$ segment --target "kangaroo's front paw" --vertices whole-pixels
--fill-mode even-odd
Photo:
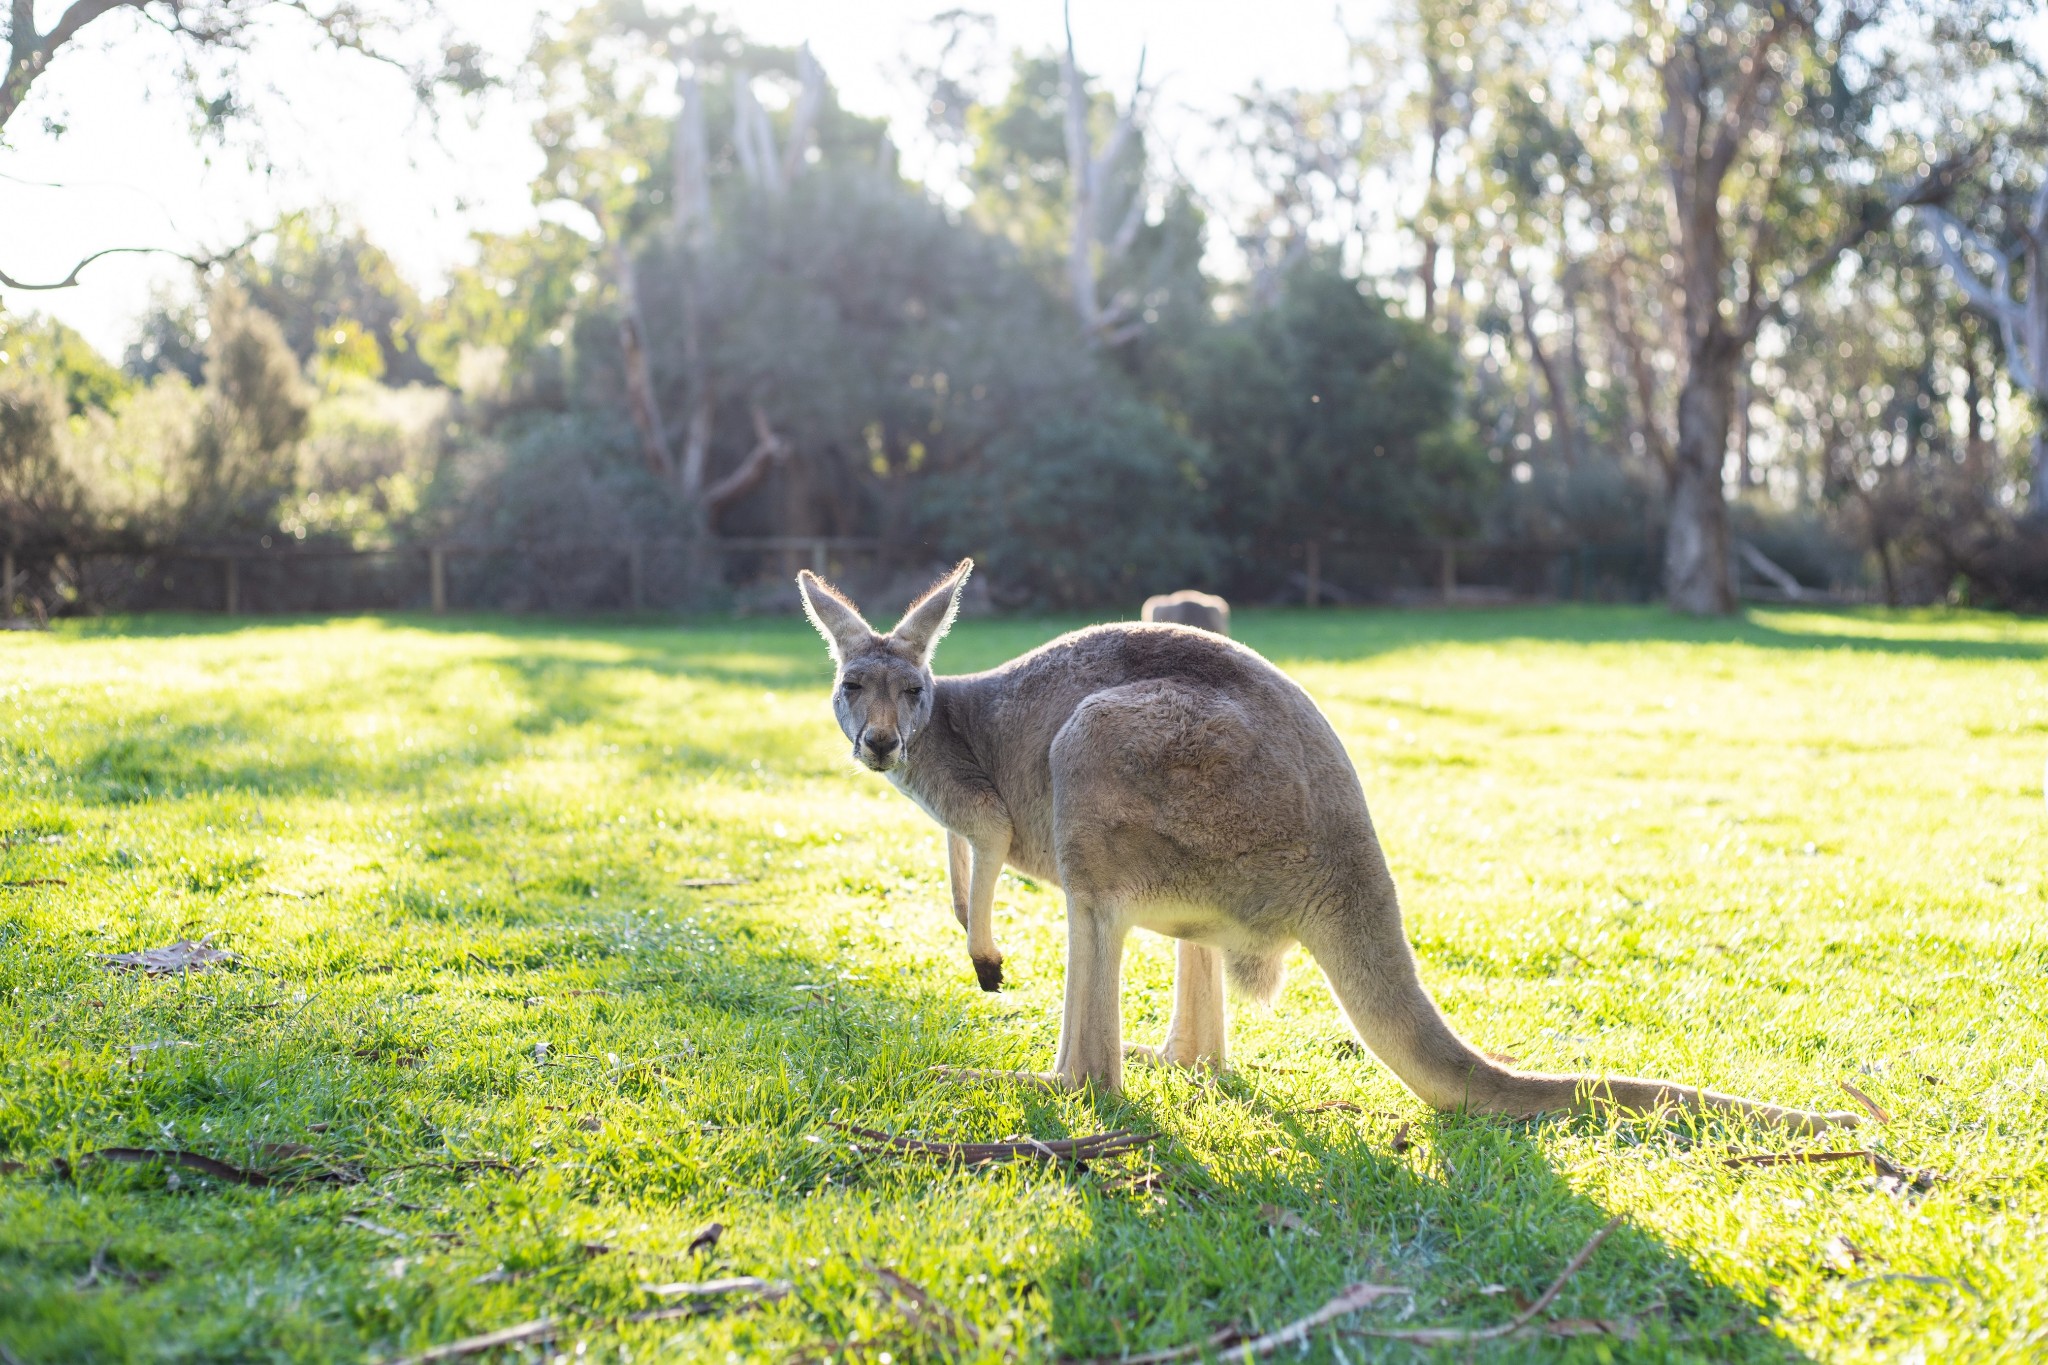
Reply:
[[[980,988],[985,992],[995,992],[1001,989],[1003,982],[1002,959],[999,954],[991,958],[975,957],[971,959],[973,963]]]
[[[1022,1070],[1009,1070],[938,1065],[931,1068],[932,1074],[942,1080],[960,1082],[987,1081],[1015,1081],[1056,1091],[1062,1091],[1080,1088],[1057,1073]]]

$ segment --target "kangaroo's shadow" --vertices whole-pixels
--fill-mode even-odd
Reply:
[[[1086,1232],[1072,1239],[1041,1283],[1051,1309],[1053,1342],[1064,1359],[1114,1357],[1207,1340],[1228,1328],[1248,1339],[1303,1318],[1358,1281],[1407,1289],[1311,1332],[1306,1358],[1336,1361],[1415,1359],[1415,1347],[1359,1331],[1445,1325],[1476,1331],[1508,1323],[1541,1296],[1612,1214],[1557,1171],[1543,1148],[1546,1130],[1587,1120],[1516,1121],[1469,1115],[1412,1115],[1287,1107],[1243,1073],[1205,1081],[1176,1074],[1097,1102],[1104,1126],[1168,1132],[1152,1157],[1157,1181],[1091,1180]],[[1686,1359],[1796,1361],[1808,1358],[1760,1322],[1771,1311],[1714,1277],[1654,1233],[1622,1220],[1528,1327],[1510,1337],[1456,1344],[1457,1359]],[[1678,1126],[1651,1124],[1646,1141],[1685,1141]],[[1232,1349],[1218,1345],[1207,1358],[1230,1359]]]

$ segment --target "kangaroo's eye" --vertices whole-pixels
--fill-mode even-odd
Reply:
[[[906,689],[905,695],[912,698],[922,697],[924,689],[920,686],[914,686]]]
[[[843,691],[848,694],[858,694],[862,689],[861,685],[857,682],[849,681],[843,684]]]

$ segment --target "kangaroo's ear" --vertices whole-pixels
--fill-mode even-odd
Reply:
[[[841,661],[858,648],[878,637],[849,600],[809,570],[799,572],[797,581],[807,616],[826,641],[835,662]]]
[[[892,637],[912,649],[921,666],[928,667],[937,645],[950,629],[958,612],[960,595],[973,568],[972,559],[963,559],[953,570],[913,602],[892,632]]]

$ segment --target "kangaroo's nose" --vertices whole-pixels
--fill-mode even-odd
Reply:
[[[900,739],[894,734],[869,735],[863,739],[866,747],[878,757],[886,757],[899,747]]]

